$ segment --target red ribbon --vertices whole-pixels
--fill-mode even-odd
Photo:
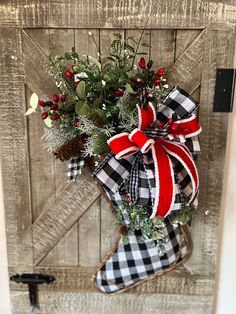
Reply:
[[[192,192],[188,203],[192,202],[198,190],[199,184],[199,180],[197,170],[191,154],[187,147],[183,144],[179,142],[175,142],[161,138],[148,138],[143,132],[146,128],[151,126],[156,120],[156,113],[153,106],[150,102],[147,110],[138,106],[139,122],[139,127],[133,130],[130,134],[126,132],[118,134],[109,139],[108,143],[116,158],[119,159],[132,155],[140,151],[144,154],[151,150],[155,167],[156,191],[155,200],[151,217],[159,216],[166,217],[171,210],[175,199],[175,185],[173,168],[170,156],[172,156],[182,163],[190,178],[192,185]],[[168,139],[174,139],[178,138],[183,142],[187,138],[197,135],[201,132],[201,128],[196,119],[195,115],[191,115],[189,118],[175,121],[171,119],[168,120]]]

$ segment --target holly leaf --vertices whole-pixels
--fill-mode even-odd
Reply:
[[[86,98],[86,94],[85,89],[86,85],[84,81],[81,81],[77,87],[76,88],[76,92],[79,97],[81,100],[85,100]]]

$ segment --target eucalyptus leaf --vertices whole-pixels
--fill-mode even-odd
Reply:
[[[84,106],[85,102],[81,100],[82,101],[78,101],[76,104],[75,108],[75,112],[78,114],[80,114],[81,108]]]
[[[89,114],[90,110],[90,109],[89,105],[85,102],[83,106],[81,108],[79,114],[83,116],[85,116]]]
[[[86,93],[85,88],[86,90],[86,85],[84,81],[81,81],[76,88],[76,92],[78,96],[81,100],[85,100],[86,98]]]
[[[90,63],[97,66],[99,69],[100,71],[101,69],[101,63],[94,57],[88,55],[87,57],[89,62]]]

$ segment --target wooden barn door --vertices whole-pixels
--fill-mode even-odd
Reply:
[[[50,314],[70,314],[146,313],[168,313],[207,314],[212,312],[219,219],[220,212],[225,150],[227,131],[227,113],[212,113],[216,67],[232,67],[234,46],[233,7],[229,1],[214,2],[204,1],[156,1],[154,6],[151,1],[92,1],[16,0],[0,2],[1,58],[0,95],[1,103],[0,126],[1,154],[8,250],[9,274],[28,272],[41,272],[51,274],[56,277],[55,283],[49,286],[39,286],[39,313]],[[154,66],[165,66],[171,71],[171,80],[185,89],[201,102],[199,116],[203,131],[201,142],[202,153],[197,161],[201,182],[200,203],[197,217],[192,227],[193,251],[191,258],[182,266],[168,274],[140,285],[123,294],[108,297],[96,290],[93,281],[95,267],[113,245],[117,236],[110,208],[87,169],[75,183],[67,183],[65,176],[66,166],[44,150],[42,144],[43,125],[36,115],[26,119],[24,113],[28,106],[31,93],[35,92],[42,98],[51,96],[55,90],[52,77],[48,74],[48,52],[61,53],[75,46],[80,55],[88,54],[96,56],[96,49],[87,31],[91,31],[99,44],[101,53],[107,53],[114,32],[119,30],[123,36],[140,36],[134,26],[142,26],[150,15],[143,40],[150,44],[152,48],[143,48],[150,58],[154,60]],[[11,295],[13,314],[29,313],[27,286],[11,283]]]

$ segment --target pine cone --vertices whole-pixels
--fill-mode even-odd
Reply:
[[[85,139],[82,137],[76,137],[68,141],[57,149],[54,153],[54,155],[62,161],[65,161],[71,159],[72,157],[76,157],[81,155],[81,152],[84,148]]]
[[[119,233],[124,236],[128,234],[128,230],[127,226],[123,225],[122,225],[119,230]]]

